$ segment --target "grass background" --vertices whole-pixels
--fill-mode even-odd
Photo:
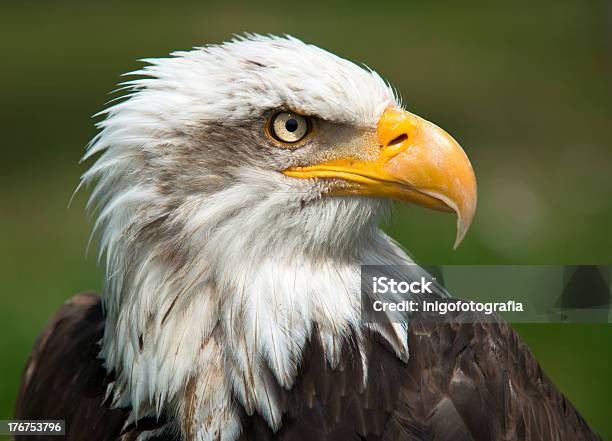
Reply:
[[[4,2],[0,8],[0,129],[0,352],[0,419],[12,417],[21,371],[33,342],[49,317],[67,297],[79,291],[100,288],[102,275],[91,255],[84,255],[90,225],[83,212],[85,194],[80,194],[70,208],[66,206],[85,166],[76,163],[95,131],[90,116],[103,107],[120,74],[139,67],[138,58],[162,56],[173,50],[222,41],[241,31],[295,35],[347,58],[370,65],[391,81],[403,95],[407,108],[445,128],[457,138],[470,156],[479,180],[479,208],[471,231],[458,251],[451,251],[455,222],[450,216],[402,206],[387,229],[423,263],[435,264],[519,264],[612,263],[612,37],[610,4],[603,1],[427,2],[300,1],[265,4],[239,1],[189,2]],[[612,325],[522,325],[516,327],[552,379],[604,438],[612,439]]]

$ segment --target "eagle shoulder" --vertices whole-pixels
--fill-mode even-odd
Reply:
[[[537,361],[515,331],[499,317],[469,312],[461,312],[444,316],[444,320],[427,313],[418,314],[411,323],[409,332],[410,356],[396,409],[391,421],[402,427],[418,426],[426,430],[426,436],[416,439],[481,441],[498,440],[600,440],[572,405],[545,374]]]
[[[100,297],[93,293],[83,293],[70,297],[50,320],[36,341],[23,373],[15,414],[17,419],[66,420],[66,440],[75,441],[90,440],[109,441],[113,440],[130,441],[136,439],[137,433],[134,429],[121,434],[127,414],[125,409],[110,409],[103,404],[108,379],[106,372],[97,356],[99,349],[98,342],[102,336],[104,325],[104,319]],[[47,439],[45,437],[27,436],[23,440]],[[23,437],[17,436],[15,441],[20,441]]]

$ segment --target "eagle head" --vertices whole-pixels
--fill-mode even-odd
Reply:
[[[148,59],[147,66],[133,73],[137,78],[123,83],[124,98],[100,113],[104,116],[84,158],[100,155],[81,180],[94,185],[88,205],[95,211],[101,256],[105,256],[106,278],[105,295],[106,325],[101,354],[107,368],[117,374],[108,391],[115,406],[131,406],[133,419],[176,407],[171,414],[181,415],[185,403],[197,395],[199,410],[181,423],[183,432],[198,422],[201,431],[214,433],[215,428],[203,425],[207,415],[223,410],[225,434],[240,430],[233,402],[241,403],[248,412],[258,411],[273,428],[279,425],[279,410],[262,396],[267,380],[251,373],[265,365],[280,385],[292,386],[302,347],[316,324],[327,348],[331,365],[337,357],[335,341],[358,329],[358,275],[360,263],[404,263],[410,259],[377,228],[380,216],[389,211],[391,198],[458,214],[457,245],[468,230],[476,205],[476,180],[467,157],[456,141],[439,127],[403,109],[392,88],[374,72],[294,38],[250,36],[174,54],[170,58]],[[197,388],[213,377],[219,381],[214,391]]]

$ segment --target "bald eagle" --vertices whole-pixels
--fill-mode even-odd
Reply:
[[[81,179],[92,186],[88,207],[95,213],[100,258],[105,268],[104,296],[88,293],[75,296],[58,311],[36,343],[24,373],[16,413],[20,419],[65,419],[68,440],[476,440],[594,440],[599,438],[551,382],[511,328],[499,319],[463,321],[460,312],[436,323],[424,313],[415,314],[407,327],[395,322],[376,324],[361,321],[359,291],[361,265],[413,265],[411,258],[378,227],[395,199],[457,214],[457,245],[465,236],[476,209],[476,179],[466,154],[451,136],[433,124],[405,110],[393,89],[378,74],[297,39],[249,35],[229,42],[171,54],[169,58],[152,59],[125,84],[124,99],[101,112],[98,135],[91,142],[83,159],[98,157]]]

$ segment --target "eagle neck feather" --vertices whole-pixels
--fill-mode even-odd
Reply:
[[[207,261],[195,256],[181,267],[171,267],[171,260],[152,258],[157,254],[149,247],[141,245],[132,257],[116,256],[130,271],[110,277],[105,300],[107,324],[100,354],[108,371],[115,371],[115,381],[109,385],[108,396],[115,407],[132,407],[127,425],[143,417],[164,415],[188,439],[236,439],[241,430],[238,406],[242,406],[247,414],[259,413],[274,431],[281,427],[281,404],[274,401],[274,388],[290,389],[295,381],[304,348],[316,327],[329,367],[336,368],[347,339],[353,340],[361,355],[360,290],[360,264],[388,264],[411,263],[409,259],[393,241],[377,228],[370,231],[368,243],[357,256],[339,260],[336,256],[308,256],[301,254],[275,252],[265,256],[241,255],[232,262],[218,256]],[[379,330],[402,358],[407,357],[405,331],[398,326],[389,334],[388,330]],[[364,383],[368,380],[364,360]]]

